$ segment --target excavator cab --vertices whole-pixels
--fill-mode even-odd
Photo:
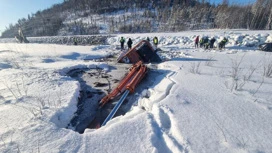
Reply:
[[[121,54],[117,60],[120,63],[130,63],[134,64],[140,61],[141,61],[144,63],[158,63],[162,62],[161,58],[158,56],[156,52],[152,46],[148,41],[144,40],[141,41],[131,49],[129,50],[125,53]]]

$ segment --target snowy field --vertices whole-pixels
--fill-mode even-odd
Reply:
[[[85,153],[89,152],[116,153],[248,153],[272,153],[272,53],[256,50],[259,44],[272,41],[272,31],[220,30],[215,31],[198,31],[175,33],[138,34],[124,34],[126,39],[131,38],[135,44],[148,36],[152,38],[157,35],[159,39],[160,56],[167,60],[157,65],[147,64],[153,70],[162,73],[153,79],[153,84],[143,91],[136,93],[139,97],[132,109],[124,115],[115,118],[98,130],[86,129],[84,134],[80,134],[67,127],[77,109],[77,102],[81,88],[79,82],[66,75],[68,71],[77,68],[92,68],[99,67],[110,74],[115,65],[111,65],[107,62],[97,62],[83,59],[95,59],[119,53],[119,34],[106,40],[109,45],[87,46],[74,46],[47,44],[26,44],[0,43],[0,152],[6,153],[21,152],[28,153],[32,152],[53,153]],[[223,50],[194,48],[194,39],[196,35],[214,37],[219,40],[226,36],[230,41]]]

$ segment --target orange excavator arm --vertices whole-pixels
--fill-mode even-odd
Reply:
[[[145,75],[147,71],[147,67],[145,65],[141,64],[139,67],[139,68],[136,74],[132,76],[132,78],[127,82],[128,84],[126,85],[126,89],[121,97],[110,113],[107,117],[102,124],[102,126],[105,126],[109,120],[111,120],[114,116],[115,114],[122,104],[127,96],[128,96],[129,92],[132,93],[134,92],[137,84],[142,80]]]
[[[137,63],[133,65],[130,69],[130,72],[123,78],[118,86],[109,94],[100,100],[102,101],[99,102],[99,106],[102,107],[109,101],[114,98],[118,95],[122,93],[127,89],[130,90],[131,93],[134,92],[136,86],[141,80],[145,75],[147,70],[146,66],[144,65],[142,61],[138,61]]]
[[[132,81],[127,84],[126,89],[127,89],[131,92],[129,93],[133,93],[135,90],[137,84],[139,84],[139,83],[143,78],[145,75],[147,71],[147,67],[145,65],[141,65],[140,69],[139,70],[136,74],[132,80]]]

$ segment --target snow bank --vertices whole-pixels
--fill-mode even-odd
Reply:
[[[75,41],[76,41],[78,45],[94,45],[105,44],[106,39],[111,36],[109,35],[75,35],[71,36],[57,36],[39,37],[27,37],[30,43],[37,43],[42,44],[40,43],[53,44],[58,44],[73,45]],[[0,39],[0,43],[16,43],[17,41],[13,38],[2,38],[4,39]]]
[[[56,44],[60,44],[73,45],[76,38],[78,45],[96,45],[101,44],[108,45],[119,45],[119,40],[121,36],[125,36],[126,40],[128,40],[128,38],[132,38],[134,44],[142,40],[146,40],[148,36],[152,42],[153,36],[158,36],[160,46],[167,45],[179,45],[194,46],[194,40],[197,35],[201,37],[208,37],[211,39],[213,36],[217,40],[215,44],[219,43],[224,37],[228,38],[230,45],[244,46],[249,47],[256,47],[260,44],[267,42],[272,42],[272,36],[271,31],[251,31],[243,30],[245,31],[227,30],[222,31],[216,30],[208,30],[206,31],[193,31],[174,33],[157,33],[135,34],[134,35],[128,34],[123,34],[115,35],[117,34],[107,35],[92,35],[64,36],[42,37],[29,37],[28,40],[32,43],[41,43]],[[0,43],[16,42],[16,40],[12,38],[4,38],[0,39]]]
[[[207,31],[192,31],[188,32],[172,33],[160,33],[152,34],[154,33],[131,35],[125,34],[110,38],[107,39],[107,43],[110,44],[119,45],[119,37],[124,36],[127,41],[129,39],[127,38],[132,38],[133,42],[137,43],[138,42],[142,40],[146,40],[147,36],[148,37],[152,40],[154,36],[158,36],[159,42],[159,46],[171,45],[175,45],[194,46],[194,39],[198,36],[203,37],[207,37],[210,39],[214,37],[216,40],[215,44],[217,44],[225,37],[229,40],[228,44],[232,46],[251,47],[256,47],[260,44],[264,43],[265,42],[271,42],[272,40],[272,35],[270,31],[257,31],[255,32],[260,34],[254,34],[254,31],[238,31],[240,32],[230,30],[226,33],[227,29],[223,32],[219,32],[210,30]]]

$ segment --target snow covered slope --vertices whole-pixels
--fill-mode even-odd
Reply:
[[[92,68],[99,67],[110,73],[114,66],[106,62],[85,61],[84,59],[93,59],[119,53],[119,34],[107,40],[109,45],[85,46],[72,46],[48,44],[26,44],[0,43],[0,152],[65,152],[69,153],[86,152],[93,152],[144,153],[148,152],[157,153],[200,153],[204,152],[233,153],[270,153],[272,149],[272,99],[271,95],[272,57],[270,52],[257,51],[255,47],[248,47],[245,43],[257,45],[259,43],[271,40],[271,31],[261,31],[217,30],[215,31],[197,31],[177,33],[129,34],[121,35],[132,39],[135,43],[147,37],[153,38],[156,34],[159,38],[159,47],[163,50],[158,54],[168,60],[157,65],[147,64],[151,71],[155,71],[152,81],[146,84],[146,88],[136,93],[139,97],[130,111],[123,116],[119,116],[110,121],[103,127],[97,130],[87,129],[83,135],[66,128],[77,108],[77,102],[81,88],[78,81],[65,75],[69,70],[77,68]],[[225,36],[229,38],[230,42],[224,50],[206,50],[193,47],[193,40],[196,35],[220,38]],[[239,41],[242,35],[242,42]]]

